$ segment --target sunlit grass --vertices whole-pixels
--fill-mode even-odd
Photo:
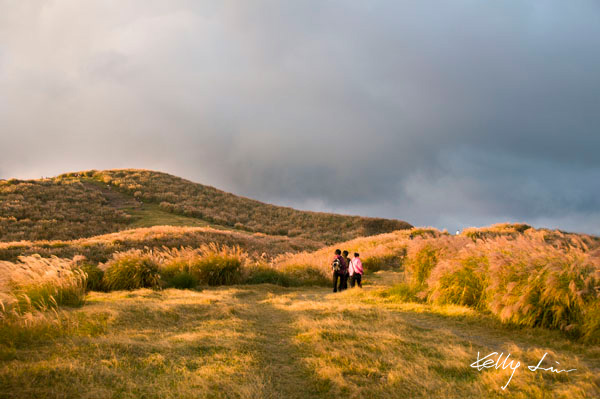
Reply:
[[[28,346],[3,345],[0,384],[9,397],[118,397],[181,398],[196,397],[251,398],[326,398],[334,396],[377,398],[419,397],[426,398],[505,397],[506,393],[500,389],[508,376],[506,371],[489,370],[481,372],[469,367],[478,352],[509,351],[523,362],[534,363],[545,351],[554,359],[579,370],[567,376],[538,375],[520,370],[509,386],[510,397],[592,397],[598,394],[598,351],[538,329],[515,331],[501,328],[471,308],[452,305],[391,302],[376,293],[387,288],[380,275],[376,275],[371,289],[354,289],[335,295],[318,288],[283,288],[270,285],[221,287],[197,291],[171,289],[158,291],[148,289],[89,294],[87,303],[82,309],[67,312],[68,318],[78,318],[80,323]]]
[[[61,290],[85,293],[86,283],[75,270],[86,265],[80,260],[24,258],[20,265],[4,263],[5,270],[30,269],[27,273],[13,274],[1,291],[5,317],[0,323],[0,397],[57,397],[182,398],[196,397],[239,398],[401,398],[540,397],[591,398],[600,396],[600,348],[590,343],[597,339],[598,311],[594,290],[597,276],[597,254],[583,239],[528,229],[521,236],[503,235],[475,242],[468,236],[455,237],[427,228],[411,239],[408,231],[352,240],[341,247],[383,264],[364,275],[364,286],[332,295],[329,288],[304,285],[329,284],[328,265],[333,247],[312,253],[284,255],[271,262],[249,254],[238,246],[202,245],[196,248],[140,249],[118,254],[101,268],[107,269],[123,258],[134,263],[147,258],[161,277],[160,286],[124,291],[87,293],[84,306],[74,309],[57,305],[76,305],[68,300],[31,301],[29,307],[19,308],[18,287],[38,286],[41,294],[52,292],[52,298],[71,298],[57,293]],[[505,392],[501,389],[510,377],[510,370],[477,370],[468,366],[476,360],[478,351],[483,355],[493,352],[506,352],[523,363]],[[576,372],[561,374],[526,371],[526,365],[535,365],[546,352],[548,365],[558,363]],[[522,322],[541,309],[550,320],[577,323],[584,335],[558,325]],[[172,289],[168,280],[179,273],[193,277],[195,290]],[[214,287],[213,284],[257,283]],[[47,282],[54,282],[53,291],[48,291]],[[259,283],[275,283],[293,288]]]

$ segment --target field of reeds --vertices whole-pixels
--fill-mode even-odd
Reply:
[[[212,187],[196,183],[164,173],[144,170],[125,169],[118,170],[73,172],[54,177],[35,180],[0,180],[0,241],[71,240],[114,232],[129,228],[148,227],[156,225],[193,226],[209,225],[226,229],[280,236],[296,237],[324,244],[338,242],[361,236],[377,234],[412,227],[407,222],[395,220],[303,211],[268,204],[227,193]]]
[[[455,236],[427,227],[360,238],[314,251],[261,254],[258,242],[252,252],[240,245],[194,241],[194,246],[152,246],[127,245],[106,253],[102,261],[91,261],[75,250],[65,257],[30,255],[0,262],[0,398],[52,397],[95,398],[120,397],[324,398],[334,396],[381,398],[412,397],[548,397],[591,398],[600,396],[600,238],[535,228],[523,225],[498,225],[480,229],[468,229]],[[478,371],[470,367],[479,352],[486,353],[504,351],[531,365],[547,352],[550,360],[578,370],[570,374],[538,374],[521,371],[503,392],[509,370]],[[364,288],[331,294],[329,264],[335,248],[360,253],[365,267]],[[153,242],[158,231],[130,232],[139,242]],[[105,235],[108,244],[116,237],[126,242],[126,234]],[[233,234],[205,228],[196,228],[211,234]],[[82,241],[72,247],[86,247]]]
[[[467,229],[456,237],[433,229],[416,229],[356,239],[339,245],[324,248],[317,251],[283,255],[275,260],[279,266],[301,265],[305,267],[319,267],[323,275],[329,274],[328,261],[336,247],[361,254],[366,270],[373,272],[385,269],[403,272],[404,280],[383,294],[403,301],[468,306],[478,311],[492,315],[502,322],[514,326],[540,327],[562,331],[565,335],[595,343],[600,342],[600,239],[587,235],[572,234],[542,229],[533,229],[528,226],[503,224],[480,229]]]
[[[380,293],[390,291],[390,283],[403,280],[402,272],[382,271],[366,275],[364,290],[356,288],[337,295],[318,287],[285,288],[270,284],[208,287],[201,290],[151,289],[88,293],[84,307],[64,310],[30,325],[27,340],[23,335],[0,340],[0,398],[191,398],[319,398],[342,397],[391,399],[401,397],[434,398],[594,398],[600,395],[599,346],[586,345],[566,337],[558,331],[524,327],[516,331],[492,317],[465,306],[397,301]],[[504,351],[524,363],[503,391],[511,370],[491,369],[479,372],[468,366],[477,358],[477,352],[486,353]],[[569,374],[533,373],[526,370],[524,365],[535,365],[545,352],[547,364],[560,364],[577,370]]]
[[[17,345],[21,341],[30,342],[36,334],[43,336],[51,331],[58,333],[64,328],[64,309],[81,307],[86,302],[86,293],[92,291],[105,292],[146,288],[160,290],[172,288],[183,289],[200,289],[211,286],[268,283],[283,286],[293,286],[328,285],[328,280],[317,271],[310,268],[276,268],[266,257],[256,256],[252,257],[238,246],[231,247],[212,243],[193,247],[149,249],[134,249],[113,253],[105,263],[93,263],[81,255],[66,259],[56,257],[44,258],[38,255],[20,256],[16,262],[0,261],[0,340]]]

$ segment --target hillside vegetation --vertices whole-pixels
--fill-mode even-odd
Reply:
[[[498,225],[487,228],[466,230],[456,237],[429,227],[365,237],[314,251],[266,257],[257,252],[279,240],[278,249],[289,248],[296,239],[201,228],[164,227],[134,230],[44,247],[45,243],[27,243],[29,249],[64,250],[67,257],[95,242],[106,260],[98,263],[77,255],[70,258],[26,256],[0,263],[0,397],[28,398],[33,397],[106,397],[325,398],[334,396],[380,398],[412,397],[419,398],[511,397],[551,397],[588,398],[600,396],[600,238],[534,228],[524,225]],[[360,252],[366,271],[363,290],[357,288],[331,295],[329,262],[335,247]],[[469,366],[480,352],[484,355],[493,351],[509,353],[524,364],[505,391],[501,390],[512,370],[492,369],[480,372]],[[577,369],[569,374],[529,373],[524,365],[535,365],[545,352],[549,363]],[[177,248],[157,246],[185,237],[190,246]],[[204,243],[203,239],[242,242],[247,246]]]
[[[23,181],[13,179],[0,182],[0,241],[39,240],[69,240],[109,233],[129,228],[159,225],[194,226],[210,225],[215,227],[303,238],[324,243],[332,243],[411,227],[407,222],[395,220],[303,211],[267,204],[221,191],[215,188],[191,182],[165,173],[130,169],[124,170],[92,171],[69,173],[53,178]]]
[[[373,272],[384,269],[403,271],[404,281],[381,295],[408,302],[462,305],[492,315],[502,322],[514,326],[541,327],[560,330],[569,336],[600,343],[600,237],[532,228],[526,225],[501,224],[485,228],[467,229],[456,237],[434,229],[416,229],[357,239],[313,252],[283,255],[275,260],[276,267],[319,268],[324,276],[329,275],[329,263],[335,247],[360,253],[366,270]]]
[[[213,243],[231,247],[238,246],[255,258],[262,257],[268,259],[281,254],[315,250],[322,247],[321,243],[297,237],[292,238],[284,236],[272,236],[259,233],[251,233],[203,227],[154,226],[147,228],[139,228],[74,240],[51,240],[8,242],[0,242],[0,260],[11,261],[16,261],[19,256],[38,254],[44,257],[72,258],[77,255],[83,255],[90,262],[95,264],[105,262],[116,252],[122,252],[134,249],[155,249],[188,247],[197,248],[203,245]]]
[[[54,178],[47,179],[24,181],[12,180],[0,181],[0,241],[38,240],[49,239],[70,239],[117,231],[126,227],[131,221],[131,217],[122,207],[111,204],[99,186],[72,179],[68,180]]]

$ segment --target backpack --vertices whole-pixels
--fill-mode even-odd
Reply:
[[[331,266],[332,266],[333,271],[340,271],[342,266],[339,258],[337,256],[333,261]]]

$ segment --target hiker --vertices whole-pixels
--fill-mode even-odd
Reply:
[[[362,288],[362,275],[364,272],[361,259],[359,257],[359,253],[354,253],[354,257],[350,263],[348,269],[349,269],[349,273],[351,280],[351,288],[355,288],[354,287],[357,282],[359,288]]]
[[[341,279],[341,290],[344,290],[348,288],[348,278],[349,280],[348,268],[350,264],[349,252],[345,249],[342,253],[342,255],[346,262],[346,269]]]
[[[341,250],[337,249],[335,251],[335,255],[331,263],[333,274],[333,292],[338,292],[338,278],[339,280],[339,290],[342,291],[342,282],[343,276],[347,270],[347,266],[346,261],[341,255]]]

